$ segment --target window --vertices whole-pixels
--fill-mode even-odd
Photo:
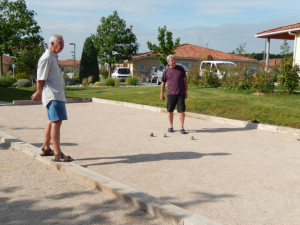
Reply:
[[[190,67],[190,63],[186,62],[184,63],[183,61],[182,65],[184,65],[188,70]]]
[[[61,72],[64,72],[65,70],[65,68],[63,67],[61,67]]]
[[[143,65],[139,65],[139,71],[144,72],[145,70],[145,65],[141,64]]]

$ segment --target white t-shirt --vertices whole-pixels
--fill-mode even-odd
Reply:
[[[58,58],[57,54],[54,53],[48,49],[44,52],[44,53],[40,58],[38,62],[37,76],[37,80],[45,80],[45,82],[42,93],[42,102],[44,107],[46,107],[49,102],[53,100],[63,101],[65,102],[66,101],[65,94],[65,86],[64,79],[60,71],[60,69],[58,63]]]

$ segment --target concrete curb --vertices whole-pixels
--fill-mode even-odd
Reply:
[[[16,100],[11,104],[16,105],[33,105],[42,104],[40,100],[40,102],[34,102],[31,100]],[[66,101],[66,103],[73,103],[88,102],[92,102],[92,98],[67,98]]]
[[[195,113],[190,112],[186,112],[186,117],[194,118],[213,122],[217,123],[221,123],[238,127],[245,128],[245,130],[251,130],[255,129],[263,131],[267,131],[277,133],[287,134],[289,135],[300,136],[300,129],[272,125],[255,123],[244,121],[224,118]],[[131,103],[109,100],[96,98],[92,98],[92,102],[106,104],[110,104],[123,106],[141,109],[145,109],[157,112],[160,112],[167,113],[166,109],[165,108],[150,106]]]
[[[46,157],[42,157],[39,155],[40,149],[30,144],[26,143],[21,140],[0,131],[0,141],[10,146],[14,149],[22,152],[48,165],[64,172],[90,185],[124,200],[131,202],[136,207],[154,216],[163,217],[173,224],[178,225],[220,225],[220,224],[200,215],[194,214],[189,211],[147,194],[125,185],[114,180],[80,166],[74,163],[53,162],[50,156]]]

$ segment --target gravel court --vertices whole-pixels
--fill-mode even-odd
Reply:
[[[87,224],[109,224],[114,225],[141,224],[152,225],[169,224],[169,223],[135,208],[130,204],[115,198],[107,194],[78,181],[69,176],[41,163],[29,156],[17,151],[9,150],[9,146],[0,143],[0,162],[1,166],[0,189],[0,224],[14,225],[19,224],[41,225],[56,224],[68,224],[72,225]]]
[[[247,130],[243,128],[191,118],[186,118],[185,128],[188,134],[184,135],[180,134],[178,116],[174,118],[176,132],[170,134],[166,132],[168,125],[166,114],[116,105],[111,105],[95,103],[68,103],[67,108],[69,120],[63,122],[61,134],[61,138],[63,151],[76,159],[76,163],[144,192],[223,224],[299,224],[300,212],[299,202],[300,184],[299,180],[300,164],[299,144],[294,136],[256,130]],[[0,107],[0,130],[38,147],[42,145],[44,127],[46,119],[46,112],[41,105],[26,106]],[[167,133],[167,137],[163,138],[162,133]],[[150,137],[150,132],[154,132],[154,137]],[[190,135],[194,136],[195,140],[190,140]]]

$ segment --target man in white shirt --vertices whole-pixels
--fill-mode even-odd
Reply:
[[[43,106],[47,108],[48,120],[45,128],[44,139],[42,150],[40,154],[42,156],[53,156],[53,161],[69,162],[73,161],[72,157],[64,155],[61,150],[60,145],[60,129],[62,124],[62,120],[67,120],[67,114],[65,104],[66,100],[65,95],[64,84],[64,80],[59,67],[58,62],[58,58],[57,54],[63,50],[64,46],[64,40],[62,36],[55,34],[50,37],[49,41],[50,47],[44,53],[39,60],[38,64],[37,77],[37,90],[31,97],[33,102],[41,101],[42,99]],[[50,141],[52,141],[53,147],[53,151],[50,147]]]

